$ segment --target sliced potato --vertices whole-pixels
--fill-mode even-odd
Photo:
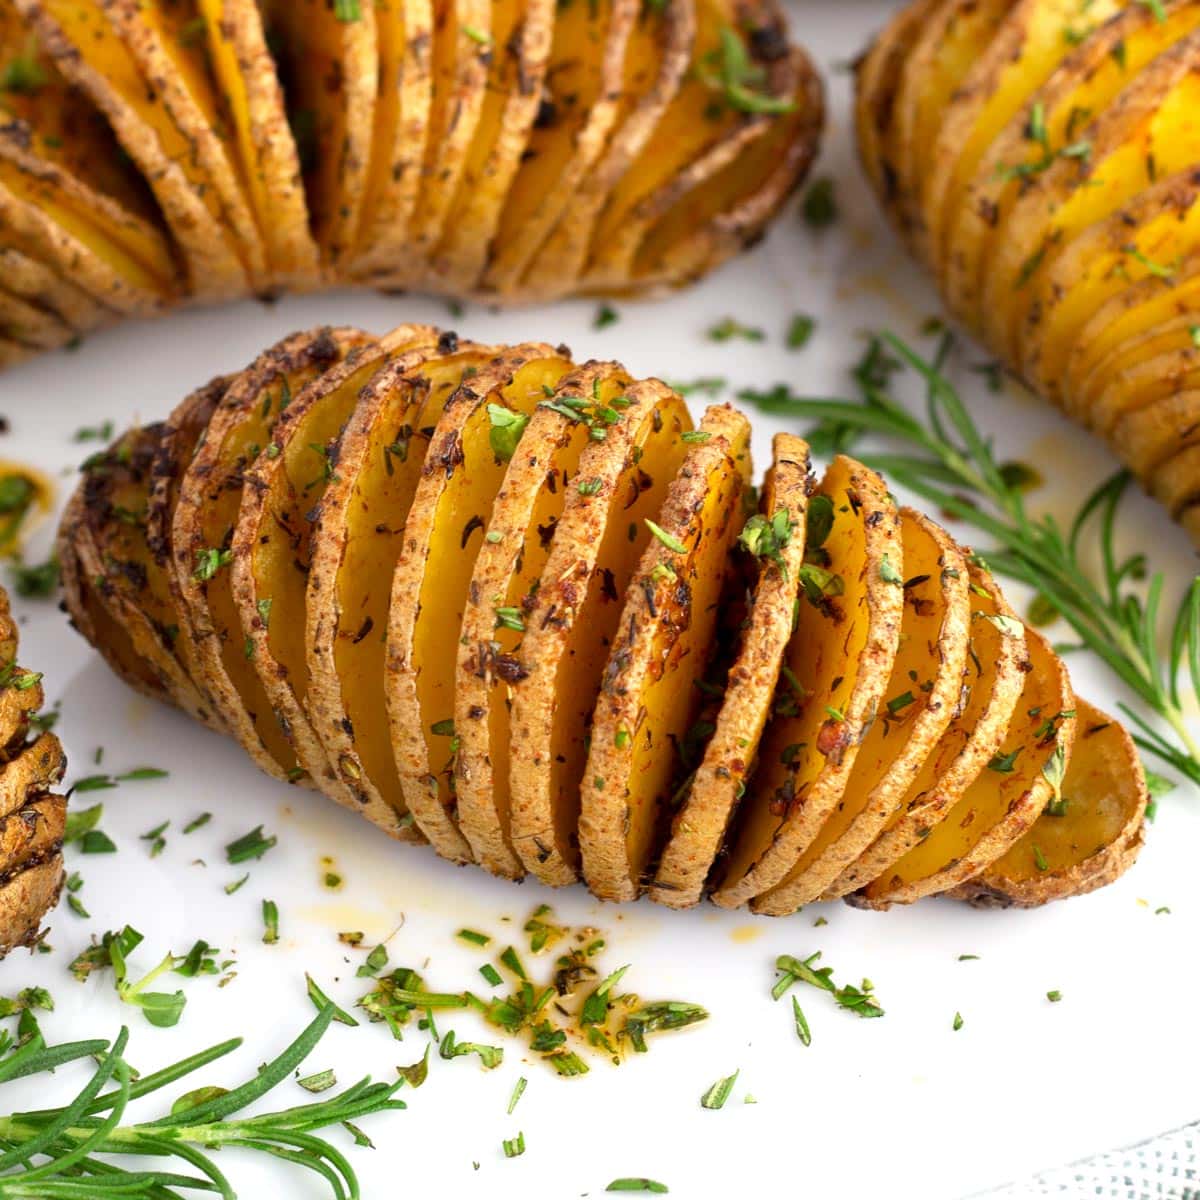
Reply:
[[[426,149],[433,98],[434,6],[431,0],[383,0],[376,4],[376,30],[379,54],[379,92],[375,107],[372,153],[364,194],[355,255],[348,268],[357,279],[375,273],[397,273],[397,265],[404,262]]]
[[[428,270],[430,257],[444,234],[453,199],[464,170],[484,102],[489,64],[496,52],[492,26],[493,5],[487,0],[435,0],[432,70],[432,101],[419,176],[420,184],[410,226],[401,278],[416,278],[433,287],[437,281]]]
[[[943,529],[911,509],[900,510],[905,582],[899,645],[883,705],[862,742],[842,799],[781,883],[752,902],[756,912],[783,916],[818,898],[872,844],[902,805],[925,763],[934,756],[960,703],[968,656],[971,616],[966,559]]]
[[[330,764],[357,799],[359,811],[395,837],[422,840],[404,799],[393,753],[387,711],[384,644],[388,623],[392,581],[411,505],[420,480],[430,440],[450,395],[497,354],[495,348],[459,342],[452,334],[443,334],[435,345],[399,354],[369,380],[339,442],[337,472],[326,488],[313,536],[306,608],[305,641],[309,672],[307,710]]]
[[[1141,850],[1148,797],[1143,770],[1135,745],[1125,729],[1085,702],[1077,700],[1077,730],[1069,768],[1063,781],[1061,802],[1048,806],[1030,829],[1003,855],[980,874],[949,893],[977,905],[992,907],[1034,907],[1056,899],[1084,894],[1112,882],[1125,871]]]
[[[320,269],[318,250],[311,233],[296,141],[289,130],[284,96],[266,39],[261,12],[254,0],[194,0],[203,24],[210,69],[227,105],[241,177],[251,211],[266,249],[271,287],[309,287],[317,282]],[[195,20],[185,28],[197,29]]]
[[[696,36],[696,14],[694,5],[686,0],[664,0],[663,5],[643,9],[625,46],[620,108],[604,153],[592,166],[562,209],[553,229],[530,262],[522,283],[522,293],[551,298],[572,291],[585,268],[602,211],[655,132],[683,84]]]
[[[439,853],[455,861],[471,861],[471,848],[458,827],[454,787],[456,662],[446,648],[457,645],[474,566],[506,467],[493,438],[494,429],[518,438],[524,421],[570,367],[570,362],[548,346],[528,343],[503,352],[462,384],[446,403],[435,428],[406,524],[392,585],[387,640],[387,705],[393,746],[404,797],[418,827]],[[488,665],[503,680],[521,670],[511,655],[496,655]]]
[[[842,797],[862,741],[887,698],[886,689],[898,646],[903,605],[903,552],[899,515],[880,478],[862,465],[838,455],[809,503],[806,554],[811,570],[782,669],[783,679],[760,749],[759,768],[751,779],[727,844],[728,854],[712,900],[723,907],[736,907],[777,885],[809,846]]]
[[[55,314],[28,302],[20,296],[0,287],[0,332],[5,337],[26,346],[41,350],[61,347],[73,341],[76,335],[72,327]]]
[[[274,424],[300,390],[370,338],[358,331],[322,329],[286,338],[264,353],[232,382],[181,477],[171,524],[170,565],[181,618],[181,637],[188,639],[211,697],[229,728],[260,767],[279,778],[294,782],[304,777],[304,770],[256,672],[245,639],[231,584],[232,543],[245,475],[261,452],[268,453]]]
[[[505,196],[484,285],[486,290],[503,295],[517,290],[525,270],[591,167],[598,159],[617,120],[622,100],[623,69],[627,44],[641,11],[640,0],[598,0],[594,3],[559,5],[554,16],[551,47],[538,110],[528,138],[528,147]],[[580,54],[582,45],[603,46],[601,53]]]
[[[708,409],[651,531],[655,536],[640,560],[606,664],[592,722],[590,746],[583,781],[578,829],[583,876],[590,890],[601,899],[624,900],[636,898],[668,831],[672,796],[684,773],[678,752],[699,711],[699,688],[712,653],[726,561],[745,519],[744,496],[750,480],[749,424],[733,408],[715,406]]]
[[[115,315],[74,283],[59,275],[47,265],[15,248],[0,246],[0,274],[8,291],[34,305],[55,314],[79,334],[97,328],[115,320]]]
[[[543,573],[573,486],[580,476],[580,458],[589,444],[614,437],[614,427],[641,415],[635,407],[631,412],[625,396],[627,377],[597,362],[560,377],[552,397],[537,406],[519,439],[497,496],[467,592],[459,641],[455,698],[455,790],[460,827],[478,862],[494,873],[518,879],[526,870],[513,847],[512,816],[513,726],[511,710],[515,688],[533,672],[526,663],[525,644],[530,622],[535,619]]]
[[[337,439],[354,410],[362,387],[394,356],[416,346],[436,344],[436,332],[429,327],[401,326],[379,340],[353,345],[345,357],[304,386],[274,421],[267,446],[244,469],[242,497],[231,542],[230,583],[248,658],[302,769],[334,799],[353,810],[360,806],[356,796],[328,761],[306,711],[309,681],[306,653],[306,605],[314,526],[328,485],[338,470]]]
[[[1024,688],[1004,740],[1004,749],[995,755],[946,816],[933,827],[929,835],[879,877],[849,899],[861,907],[884,908],[948,890],[970,879],[1002,855],[1032,827],[1049,802],[1061,800],[1063,780],[1069,765],[1076,730],[1075,701],[1064,665],[1037,631],[1025,629],[1028,660]],[[1015,632],[1015,619],[1005,614],[993,617]]]
[[[503,203],[521,161],[541,103],[541,92],[547,68],[557,0],[496,0],[492,5],[490,35],[494,46],[503,48],[493,52],[477,126],[447,213],[441,239],[432,256],[432,271],[438,290],[458,294],[474,292],[486,265],[490,245],[498,227]]]
[[[511,737],[508,747],[512,845],[526,869],[544,882],[558,887],[578,878],[580,790],[586,764],[596,697],[630,583],[652,536],[644,520],[658,517],[687,451],[691,420],[680,396],[656,380],[635,382],[617,364],[598,364],[606,387],[619,385],[628,404],[603,440],[588,443],[564,506],[537,589],[531,594],[521,649],[522,676],[512,684]]]
[[[951,722],[875,840],[824,890],[823,899],[841,898],[885,873],[892,865],[920,843],[947,814],[999,750],[1024,686],[1025,643],[1023,626],[1015,618],[992,579],[980,564],[969,560],[971,618],[969,635],[969,664],[963,676]],[[1012,623],[1002,620],[1003,632],[994,619],[998,617],[1012,618]]]
[[[324,0],[265,0],[262,6],[270,46],[275,51],[292,132],[298,148],[299,165],[304,175],[313,234],[328,265],[336,269],[353,249],[370,172],[379,58],[374,4],[335,5]]]
[[[247,198],[248,180],[242,175],[235,145],[236,131],[226,105],[224,89],[212,73],[210,48],[205,34],[207,27],[195,0],[98,0],[101,7],[144,78],[150,82],[170,118],[188,142],[191,160],[202,170],[219,203],[221,223],[227,228],[252,290],[263,291],[268,283],[267,259],[263,239]]]
[[[72,514],[73,520],[64,526],[83,573],[114,620],[124,628],[134,651],[161,681],[161,696],[216,730],[223,726],[203,691],[194,683],[180,652],[180,620],[166,573],[150,547],[147,524],[152,477],[165,427],[159,424],[136,428],[102,454],[94,455],[84,465],[83,503]],[[218,380],[188,398],[197,408],[196,417],[207,421],[224,389],[224,380]]]
[[[791,434],[776,434],[773,444],[773,463],[765,481],[760,514],[751,519],[741,537],[742,544],[762,557],[747,619],[743,624],[737,658],[729,670],[714,729],[682,803],[678,808],[650,890],[651,898],[674,908],[698,903],[756,759],[758,746],[773,704],[785,652],[791,637],[803,574],[808,497],[813,485],[807,444]]]
[[[245,293],[248,278],[223,218],[220,195],[203,166],[192,153],[189,137],[196,132],[179,128],[159,93],[148,86],[132,53],[111,26],[98,0],[13,0],[63,74],[105,114],[123,148],[150,185],[168,225],[187,262],[190,292],[201,299],[219,299]]]

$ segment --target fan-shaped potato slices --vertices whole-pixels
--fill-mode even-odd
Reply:
[[[236,154],[236,132],[225,105],[223,89],[212,73],[206,26],[194,0],[99,0],[99,4],[171,119],[188,140],[190,159],[202,170],[218,200],[221,217],[253,289],[262,291],[267,281],[267,261],[263,240],[247,199],[246,186]]]
[[[753,911],[782,916],[816,899],[871,845],[903,803],[926,761],[935,754],[958,707],[967,663],[971,616],[966,559],[943,529],[913,510],[902,509],[901,520],[905,582],[899,645],[882,708],[863,740],[841,800],[780,884],[752,902]]]
[[[492,28],[492,3],[488,0],[435,0],[432,67],[432,98],[418,192],[406,245],[408,256],[403,272],[435,288],[437,281],[428,270],[430,257],[445,232],[447,219],[464,170],[484,102],[489,66],[496,51]]]
[[[368,276],[374,271],[397,273],[397,265],[405,262],[410,223],[415,206],[426,149],[433,96],[434,5],[431,0],[386,0],[377,4],[375,16],[379,57],[379,92],[375,107],[372,152],[365,189],[355,256],[349,268],[356,277]]]
[[[511,842],[526,869],[544,882],[558,887],[577,880],[579,855],[576,831],[595,702],[630,582],[652,535],[644,520],[658,517],[687,451],[691,421],[682,398],[657,380],[632,382],[623,368],[609,363],[597,368],[603,372],[602,388],[619,387],[628,404],[602,441],[591,441],[584,452],[558,522],[539,584],[530,595],[520,656],[525,673],[511,685],[509,764]]]
[[[1023,688],[1026,655],[1023,625],[1017,620],[982,565],[969,561],[971,619],[969,635],[969,666],[964,673],[952,720],[880,833],[822,894],[824,899],[840,898],[884,874],[891,866],[919,844],[959,800],[1000,748]]]
[[[642,10],[639,0],[598,0],[594,3],[558,5],[554,17],[551,44],[538,113],[528,136],[528,145],[506,196],[499,218],[491,259],[484,281],[486,290],[502,294],[516,291],[527,266],[604,148],[620,110],[626,45]],[[585,55],[578,53],[581,45],[603,45],[602,54]]]
[[[1148,796],[1134,743],[1126,730],[1087,703],[1077,700],[1077,729],[1069,767],[1063,781],[1061,803],[1048,805],[1032,827],[1003,855],[979,875],[956,888],[950,895],[987,907],[1034,907],[1056,899],[1085,894],[1111,882],[1125,871],[1141,849]]]
[[[53,164],[39,160],[23,147],[25,127],[16,124],[0,127],[0,220],[3,224],[5,240],[74,282],[114,312],[149,314],[160,309],[175,291],[176,269],[165,240],[157,230]]]
[[[307,703],[309,715],[331,766],[356,796],[359,811],[394,837],[421,841],[405,802],[392,749],[387,710],[383,646],[388,624],[392,582],[411,505],[420,479],[429,443],[449,397],[495,355],[496,349],[462,342],[448,333],[433,345],[398,355],[369,380],[338,444],[338,470],[326,489],[315,528],[308,588],[305,638],[310,678]]]
[[[1012,208],[980,283],[980,313],[986,330],[1014,361],[1019,356],[1016,338],[1041,294],[1038,284],[1051,270],[1060,250],[1158,179],[1186,169],[1200,157],[1200,135],[1187,117],[1200,103],[1200,81],[1192,73],[1193,61],[1200,51],[1200,33],[1194,33],[1178,42],[1132,80],[1118,99],[1093,120],[1071,130],[1076,154],[1057,154],[1046,168],[1028,181]],[[1047,141],[1045,154],[1055,145]]]
[[[667,833],[672,793],[680,778],[681,764],[677,751],[697,716],[701,694],[696,682],[702,681],[711,655],[727,558],[744,522],[744,494],[750,479],[749,427],[743,416],[727,406],[708,408],[668,494],[629,589],[596,702],[582,792],[578,830],[584,879],[593,893],[604,900],[635,899]]]
[[[478,122],[445,222],[440,244],[433,253],[432,273],[439,290],[461,293],[477,290],[506,195],[519,166],[541,104],[541,93],[547,67],[557,0],[494,0],[491,11],[493,52]]]
[[[321,0],[268,0],[261,6],[282,82],[287,110],[305,180],[313,233],[327,264],[337,267],[353,248],[369,176],[379,64],[374,3],[340,6]]]
[[[189,639],[210,696],[231,730],[264,771],[293,782],[304,775],[284,727],[277,719],[247,650],[231,583],[232,544],[246,473],[260,453],[269,451],[274,423],[302,388],[370,339],[359,331],[322,329],[289,337],[265,352],[231,383],[184,472],[171,521],[170,560],[174,590],[181,617],[181,637]]]
[[[759,239],[764,227],[806,171],[817,148],[817,133],[823,120],[823,98],[819,75],[805,54],[793,50],[776,91],[790,93],[792,111],[746,122],[738,133],[686,171],[674,185],[662,189],[646,209],[652,217],[628,267],[629,278],[645,284],[651,281],[676,287],[689,282]]]
[[[696,34],[696,13],[693,5],[682,0],[665,0],[661,6],[644,7],[625,45],[619,110],[603,154],[593,165],[563,208],[549,237],[542,243],[527,269],[521,290],[540,296],[557,296],[573,289],[586,267],[598,222],[608,201],[643,152],[681,88],[691,60]]]
[[[187,264],[190,290],[199,299],[216,299],[246,293],[247,277],[226,224],[218,191],[198,158],[193,153],[190,139],[199,131],[182,129],[172,117],[160,93],[148,85],[132,53],[113,28],[97,0],[13,0],[55,61],[61,72],[105,114],[120,143],[150,185]]]
[[[984,153],[1000,131],[1012,120],[1030,92],[1044,83],[1073,46],[1069,31],[1081,24],[1091,28],[1111,17],[1122,5],[1121,0],[1017,0],[996,34],[977,57],[936,124],[937,134],[923,191],[922,209],[925,214],[930,260],[939,274],[946,247],[943,236],[949,214],[956,208]]]
[[[114,319],[114,314],[73,283],[60,276],[47,265],[14,248],[0,245],[0,278],[3,278],[6,290],[26,301],[58,316],[74,330],[80,333],[100,327]]]
[[[1013,233],[1024,243],[1039,241],[1056,204],[1052,198],[1036,204],[1026,201],[1030,192],[1062,194],[1069,187],[1095,177],[1111,184],[1111,171],[1097,171],[1097,140],[1089,124],[1111,122],[1114,105],[1129,119],[1135,81],[1151,59],[1194,30],[1200,21],[1200,13],[1193,4],[1164,5],[1164,21],[1144,5],[1130,5],[1081,42],[1032,96],[982,156],[960,206],[948,218],[944,283],[952,306],[976,323],[989,316],[981,293],[989,284],[992,255],[1007,251],[1010,215],[1019,217]],[[1032,250],[1013,255],[1017,271]],[[1052,170],[1060,177],[1053,185],[1047,177]]]
[[[92,457],[84,465],[83,504],[72,515],[78,522],[69,533],[81,571],[98,593],[98,600],[126,631],[133,650],[162,681],[162,696],[210,727],[221,728],[212,706],[193,682],[179,653],[179,620],[166,575],[149,547],[147,525],[152,473],[164,427],[152,425],[135,429],[103,453]],[[207,420],[223,388],[223,379],[194,395]]]
[[[55,314],[30,303],[21,297],[0,287],[0,329],[6,337],[36,349],[51,349],[60,347],[75,339],[75,330]]]
[[[589,364],[560,378],[552,397],[537,406],[521,434],[498,493],[469,586],[459,642],[455,699],[455,789],[459,825],[478,862],[494,873],[518,879],[525,869],[512,847],[510,750],[513,740],[510,713],[514,662],[525,667],[524,641],[557,527],[579,474],[580,457],[589,443],[610,437],[614,426],[630,418],[625,393],[626,376],[611,371],[611,364]]]
[[[379,340],[353,346],[344,358],[304,387],[278,416],[270,430],[270,441],[245,469],[245,483],[231,545],[230,581],[249,658],[279,723],[286,732],[300,767],[337,801],[352,809],[360,807],[356,795],[329,763],[306,712],[309,678],[306,651],[306,606],[314,524],[328,484],[339,469],[335,441],[355,409],[361,388],[394,356],[416,346],[436,344],[436,332],[429,327],[401,326]]]
[[[255,0],[194,0],[199,16],[183,27],[191,34],[203,20],[210,71],[228,108],[233,143],[248,204],[265,247],[272,286],[305,287],[316,282],[320,269],[318,250],[311,233],[296,141],[289,131],[284,98],[273,58],[267,44],[261,14]]]
[[[504,351],[464,382],[447,401],[434,432],[408,516],[392,586],[387,641],[387,695],[392,743],[405,800],[420,829],[443,857],[470,862],[471,849],[457,826],[454,789],[456,660],[447,648],[457,646],[476,558],[508,463],[497,452],[519,438],[525,421],[571,367],[569,360],[544,344],[525,344]],[[503,679],[520,671],[511,655],[496,655],[488,666]]]
[[[747,619],[743,624],[736,658],[729,670],[714,728],[682,804],[677,811],[650,890],[651,898],[672,907],[686,907],[698,903],[756,759],[759,742],[770,714],[787,645],[792,633],[803,573],[808,496],[813,484],[807,443],[790,434],[776,434],[773,444],[773,463],[764,483],[760,513],[750,519],[741,535],[741,545],[761,559]]]
[[[934,826],[928,836],[883,874],[849,899],[858,906],[880,908],[948,890],[970,879],[1008,850],[1034,824],[1048,803],[1059,801],[1075,735],[1075,701],[1064,665],[1037,631],[1025,629],[1028,664],[1024,688],[1003,743],[1005,749],[993,757],[950,812]],[[1015,619],[1000,615],[992,619],[1007,623]]]
[[[852,460],[837,456],[808,507],[806,556],[812,568],[782,669],[786,686],[781,685],[761,744],[759,766],[748,786],[729,840],[729,854],[713,898],[721,907],[735,907],[778,885],[809,845],[842,797],[860,745],[883,703],[899,638],[903,600],[903,552],[899,515],[878,475]]]

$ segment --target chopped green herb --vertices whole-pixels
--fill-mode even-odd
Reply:
[[[717,1081],[703,1094],[700,1100],[701,1107],[706,1109],[717,1110],[721,1109],[727,1101],[737,1080],[740,1070],[736,1070],[733,1074]]]
[[[254,859],[260,859],[278,843],[275,835],[264,836],[263,826],[259,825],[253,830],[225,845],[226,859],[230,864],[235,865]]]
[[[266,899],[262,900],[262,915],[264,926],[264,932],[262,938],[264,944],[276,944],[279,939],[279,914],[276,902]]]

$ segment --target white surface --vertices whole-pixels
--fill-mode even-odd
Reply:
[[[1195,1119],[1197,941],[1200,923],[1192,861],[1200,834],[1198,795],[1182,786],[1163,801],[1140,864],[1116,887],[1038,912],[980,912],[938,901],[879,915],[826,904],[781,922],[702,908],[682,915],[649,905],[600,906],[578,888],[556,894],[448,866],[426,850],[398,847],[331,803],[261,777],[236,746],[126,691],[47,603],[21,602],[24,662],[45,673],[50,698],[63,698],[62,732],[77,777],[91,772],[94,748],[105,747],[103,771],[148,764],[171,768],[170,778],[79,798],[105,802],[104,829],[120,844],[118,855],[69,858],[84,875],[88,922],[62,909],[53,916],[53,956],[15,956],[0,967],[0,993],[40,981],[52,989],[58,1008],[44,1023],[55,1038],[112,1034],[123,1020],[133,1025],[132,1059],[142,1070],[238,1031],[249,1043],[235,1061],[204,1073],[207,1082],[251,1071],[306,1023],[305,969],[347,1005],[365,990],[335,932],[362,928],[370,944],[390,934],[391,963],[423,966],[430,987],[464,987],[480,959],[453,941],[464,923],[499,935],[545,900],[567,921],[597,924],[610,939],[602,967],[633,963],[624,982],[645,997],[696,1000],[712,1011],[705,1026],[663,1037],[617,1070],[597,1060],[589,1077],[562,1081],[507,1041],[503,1067],[485,1074],[473,1059],[437,1061],[406,1111],[364,1122],[379,1149],[351,1151],[370,1199],[414,1193],[534,1198],[599,1194],[614,1176],[651,1175],[681,1198],[762,1194],[950,1198]],[[809,393],[845,391],[862,330],[887,324],[909,337],[939,305],[883,227],[852,155],[845,65],[884,18],[883,3],[808,3],[793,12],[793,27],[828,72],[832,115],[821,171],[836,176],[841,222],[817,238],[789,214],[762,246],[689,293],[652,305],[620,304],[620,323],[594,332],[591,303],[501,315],[470,309],[455,326],[476,338],[565,340],[579,356],[620,357],[633,371],[679,379],[721,374],[740,387],[784,380]],[[119,329],[0,377],[0,410],[13,424],[0,452],[63,475],[89,450],[70,441],[77,426],[160,418],[195,383],[241,365],[284,331],[327,320],[383,329],[407,319],[453,320],[436,301],[343,294],[201,312]],[[183,982],[189,1006],[177,1029],[159,1032],[116,1002],[108,976],[78,985],[65,968],[90,936],[128,921],[147,936],[134,962],[143,969],[201,937],[238,957],[237,979],[220,991],[212,978]],[[1069,508],[1112,468],[1102,449],[1012,389],[997,398],[974,376],[963,377],[980,421],[1006,451],[1039,462],[1049,478],[1037,501]],[[814,1032],[810,1049],[797,1043],[788,1002],[770,1000],[774,955],[821,950],[841,981],[873,979],[887,1016],[862,1022],[811,991],[801,997]],[[335,1028],[305,1070],[334,1066],[343,1085],[367,1070],[383,1077],[421,1056],[423,1035],[395,1044],[384,1027]],[[1138,496],[1124,511],[1125,529],[1162,562],[1187,570],[1191,549],[1162,513]],[[317,1184],[229,1157],[222,1162],[247,1197],[324,1195]],[[244,870],[224,864],[221,846],[261,822],[280,842],[230,898],[221,887]],[[702,331],[728,313],[768,330],[766,345],[707,342]],[[1101,666],[1078,655],[1071,662],[1078,690],[1109,708],[1120,694]],[[794,311],[814,313],[820,326],[809,349],[790,354],[781,337]],[[701,1092],[737,1067],[742,1076],[724,1111],[702,1111]],[[261,946],[261,898],[280,903],[282,944]],[[167,852],[152,861],[138,835],[170,817]],[[321,887],[322,855],[332,855],[347,884],[337,895]],[[756,416],[755,452],[764,463],[774,421]],[[523,1130],[526,1155],[505,1161],[499,1143]],[[203,809],[215,814],[210,826],[184,839],[180,827]],[[513,1117],[504,1112],[518,1075],[530,1083]],[[487,1032],[464,1017],[443,1022],[464,1036]],[[306,1094],[287,1083],[276,1099],[299,1104]],[[49,546],[44,528],[32,555]]]

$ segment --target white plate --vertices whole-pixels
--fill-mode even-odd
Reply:
[[[1200,832],[1195,790],[1182,786],[1164,800],[1141,862],[1113,888],[1037,912],[981,912],[939,901],[877,915],[829,904],[777,921],[703,908],[680,914],[649,905],[600,906],[578,888],[555,894],[530,882],[519,888],[393,843],[328,802],[261,777],[235,745],[125,690],[49,604],[20,600],[23,661],[45,673],[50,698],[60,698],[72,777],[146,764],[170,768],[170,777],[79,798],[105,802],[103,826],[121,848],[114,856],[68,856],[84,876],[88,921],[62,908],[53,915],[53,956],[15,955],[0,968],[0,993],[38,982],[51,988],[57,1005],[44,1024],[55,1039],[113,1034],[123,1020],[132,1024],[131,1059],[144,1070],[237,1031],[248,1040],[235,1062],[204,1073],[204,1080],[228,1081],[280,1049],[313,1013],[303,988],[306,969],[347,1005],[364,990],[336,931],[364,929],[369,943],[388,937],[392,963],[422,967],[431,987],[468,987],[480,958],[454,941],[463,924],[519,939],[522,918],[544,900],[567,922],[596,924],[609,938],[603,968],[632,964],[624,983],[644,996],[702,1002],[712,1019],[691,1031],[664,1035],[618,1069],[597,1061],[587,1078],[560,1080],[508,1040],[503,1067],[485,1074],[474,1059],[437,1060],[407,1111],[364,1121],[378,1149],[350,1151],[368,1197],[458,1194],[529,1199],[599,1194],[615,1176],[650,1175],[682,1198],[764,1194],[954,1197],[1195,1119],[1197,942],[1200,938],[1193,859]],[[911,338],[939,304],[885,229],[853,156],[846,65],[885,18],[885,3],[795,5],[792,26],[825,69],[832,107],[826,151],[817,171],[835,176],[841,217],[835,229],[815,236],[790,212],[762,246],[687,293],[653,304],[620,303],[620,323],[596,332],[589,302],[497,315],[473,308],[453,324],[477,339],[564,339],[579,356],[619,357],[635,372],[681,379],[720,374],[739,387],[784,381],[807,393],[845,393],[864,330],[886,325]],[[40,465],[72,487],[71,468],[88,449],[71,442],[78,426],[161,418],[184,392],[214,373],[236,368],[285,331],[329,320],[381,330],[404,320],[453,321],[437,301],[345,293],[187,313],[156,324],[128,325],[0,376],[0,410],[13,424],[0,453]],[[211,978],[183,982],[189,1007],[176,1029],[159,1032],[116,1001],[108,977],[76,984],[65,967],[93,934],[130,922],[147,937],[134,959],[141,969],[201,937],[237,956],[237,979],[221,990]],[[996,397],[965,371],[964,384],[980,422],[1004,451],[1039,463],[1048,480],[1034,501],[1066,513],[1113,467],[1102,448],[1012,388]],[[840,980],[873,979],[887,1016],[862,1022],[813,992],[802,997],[814,1037],[809,1049],[796,1041],[789,1004],[770,1000],[774,956],[820,949]],[[334,1028],[305,1069],[335,1068],[343,1084],[368,1071],[385,1078],[423,1052],[423,1034],[395,1044],[384,1027]],[[1135,496],[1124,510],[1124,529],[1161,563],[1189,570],[1192,548],[1156,507]],[[247,1197],[323,1195],[317,1182],[230,1154],[222,1162]],[[223,863],[222,845],[261,822],[280,842],[228,898],[222,886],[242,872]],[[1077,689],[1108,709],[1123,693],[1102,666],[1080,654],[1070,660]],[[709,342],[703,331],[726,314],[767,330],[766,344]],[[815,315],[818,335],[804,352],[788,352],[782,336],[791,313]],[[741,1078],[722,1112],[701,1110],[699,1095],[737,1067]],[[264,896],[279,902],[283,942],[263,947],[259,907]],[[170,817],[167,851],[153,861],[139,835]],[[775,419],[755,417],[757,461],[765,462]],[[346,879],[337,894],[321,886],[326,854]],[[464,1037],[493,1034],[466,1017],[443,1023]],[[203,809],[215,814],[207,828],[183,838],[180,827]],[[526,1154],[506,1161],[500,1142],[522,1130]],[[520,1074],[530,1082],[514,1116],[504,1110]],[[287,1083],[272,1100],[298,1104],[308,1096]]]

